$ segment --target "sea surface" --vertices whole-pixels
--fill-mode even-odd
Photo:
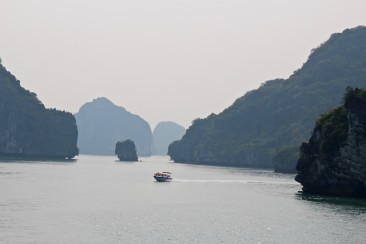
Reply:
[[[114,157],[86,156],[82,155],[72,161],[0,161],[0,243],[366,243],[366,200],[304,195],[300,192],[302,187],[293,180],[294,175],[277,174],[271,171],[237,168],[188,165],[170,162],[168,157],[141,158],[141,162],[120,162]],[[161,183],[154,181],[153,174],[158,171],[171,171],[174,181]]]

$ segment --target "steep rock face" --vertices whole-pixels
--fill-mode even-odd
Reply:
[[[35,93],[30,92],[21,87],[18,80],[0,64],[0,156],[11,157],[11,156],[20,157],[57,158],[63,159],[66,158],[72,158],[78,154],[77,141],[78,133],[74,116],[71,113],[59,111],[54,109],[46,109],[43,104],[39,101]]]
[[[297,165],[298,174],[295,179],[303,185],[303,192],[328,194],[344,196],[357,196],[366,197],[366,90],[361,90],[357,89],[353,90],[349,89],[345,97],[345,105],[325,115],[318,121],[313,133],[308,143],[303,143],[300,150],[300,158]]]
[[[153,138],[152,153],[155,155],[167,155],[168,149],[169,144],[173,142],[174,141],[181,139],[185,132],[185,128],[176,123],[168,121],[164,121],[159,123],[158,124],[153,131]]]
[[[136,151],[136,147],[133,141],[128,139],[122,142],[117,142],[116,144],[115,153],[121,161],[138,161],[138,157]]]
[[[117,106],[107,99],[105,98],[99,98],[93,100],[93,101],[85,104],[80,108],[79,112],[75,115],[79,131],[79,140],[78,144],[81,153],[85,154],[100,155],[114,155],[115,145],[116,141],[122,141],[128,139],[132,139],[136,144],[138,156],[151,156],[151,151],[152,135],[150,125],[144,120],[140,116],[132,114],[122,107]]]
[[[328,41],[313,50],[309,58],[303,66],[287,79],[279,79],[267,81],[256,90],[251,91],[235,101],[233,105],[217,115],[213,114],[204,119],[196,119],[187,130],[182,139],[171,144],[168,153],[175,162],[181,162],[201,164],[214,164],[253,167],[273,168],[272,161],[273,157],[279,149],[289,147],[299,147],[310,135],[313,127],[313,123],[320,114],[339,105],[340,99],[347,86],[366,87],[366,27],[357,27],[332,35]]]

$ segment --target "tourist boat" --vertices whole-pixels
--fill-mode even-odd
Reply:
[[[171,173],[169,172],[161,172],[163,173],[158,172],[154,174],[154,177],[156,181],[161,182],[171,181],[172,180]]]

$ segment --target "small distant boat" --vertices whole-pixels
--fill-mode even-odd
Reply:
[[[169,172],[158,172],[154,174],[154,177],[156,181],[161,182],[171,181],[172,180],[171,173]]]

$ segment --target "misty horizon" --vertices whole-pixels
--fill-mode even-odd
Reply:
[[[189,2],[161,0],[153,3],[145,0],[137,2],[102,1],[70,1],[54,2],[39,0],[31,2],[21,1],[2,1],[0,11],[0,55],[3,65],[19,79],[23,87],[37,94],[46,107],[69,111],[75,114],[83,104],[99,97],[104,97],[147,120],[153,129],[159,121],[173,121],[188,129],[194,119],[207,117],[210,113],[219,113],[248,91],[258,88],[265,81],[277,78],[287,78],[305,62],[312,49],[324,42],[334,33],[365,24],[364,11],[366,3],[354,0],[336,4],[332,1],[297,3],[287,0],[274,3],[264,1],[253,3],[238,1],[204,1]]]

